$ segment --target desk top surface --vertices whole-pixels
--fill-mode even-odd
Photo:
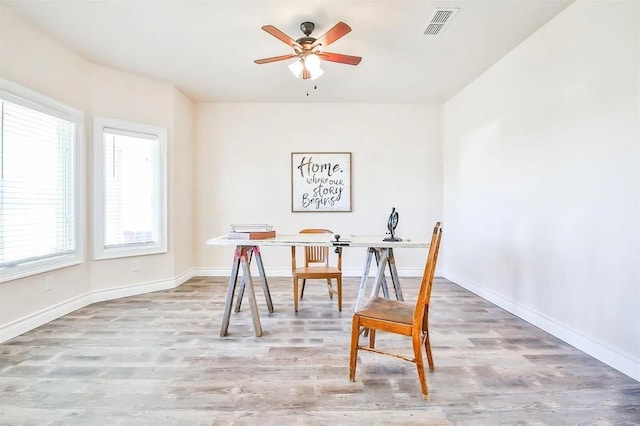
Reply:
[[[355,247],[398,248],[428,248],[431,242],[424,239],[399,236],[403,241],[383,241],[388,235],[345,235],[340,238],[340,244],[336,244],[333,234],[286,234],[278,235],[274,238],[264,239],[230,239],[226,234],[207,240],[207,244],[211,245],[230,246],[301,246],[310,245],[334,247],[332,246]]]

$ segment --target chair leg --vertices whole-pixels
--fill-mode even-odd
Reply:
[[[375,348],[375,340],[376,330],[372,328],[367,330],[369,331],[369,347],[371,348]]]
[[[302,282],[302,286],[300,294],[300,299],[302,299],[304,294],[304,291],[306,283],[306,279],[303,279]]]
[[[297,314],[298,310],[298,280],[295,276],[293,279],[293,285],[294,305],[294,310]]]
[[[422,355],[422,342],[421,336],[417,335],[413,335],[412,339],[415,361],[417,370],[422,393],[424,399],[428,399],[428,389],[425,375],[424,366]]]
[[[430,343],[429,334],[428,330],[425,330],[424,333],[423,342],[424,340],[424,346],[427,354],[427,358],[430,371],[434,371],[434,367],[435,369],[431,348]]]
[[[330,278],[327,278],[328,292],[330,299],[333,299],[333,290],[331,280]]]
[[[354,382],[355,380],[356,369],[358,348],[359,340],[359,317],[354,314],[352,322],[351,340],[350,355],[350,362],[349,375],[350,381]]]
[[[338,306],[340,313],[342,310],[342,277],[339,276],[337,279],[337,283],[338,299]]]

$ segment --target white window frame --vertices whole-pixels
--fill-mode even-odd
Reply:
[[[162,127],[99,116],[93,117],[94,184],[94,216],[94,250],[93,255],[96,260],[166,253],[168,236],[167,227],[167,161],[166,157],[167,141],[167,129]],[[155,170],[156,209],[159,239],[154,243],[131,243],[109,247],[105,246],[105,216],[104,212],[105,202],[105,172],[104,168],[105,154],[104,128],[117,130],[127,133],[150,135],[157,137],[158,141],[158,166]]]
[[[84,263],[84,241],[82,237],[85,233],[85,186],[83,138],[84,133],[83,126],[83,113],[79,110],[22,86],[4,79],[0,77],[0,97],[4,100],[62,119],[75,123],[74,156],[74,177],[73,188],[75,201],[74,206],[74,230],[75,250],[68,253],[32,261],[5,268],[0,268],[0,282],[5,282]]]

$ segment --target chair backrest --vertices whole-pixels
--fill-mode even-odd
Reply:
[[[310,263],[322,263],[326,266],[329,266],[329,248],[320,246],[305,246],[305,266],[309,266]],[[304,229],[300,231],[300,233],[313,234],[333,234],[333,231],[326,229]]]
[[[428,319],[428,314],[429,304],[439,249],[442,233],[441,223],[438,221],[434,227],[427,259],[414,312],[413,323],[413,328],[417,327],[426,330]]]

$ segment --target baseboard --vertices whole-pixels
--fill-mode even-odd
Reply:
[[[91,303],[93,303],[110,300],[163,290],[174,288],[182,284],[191,278],[195,276],[195,268],[192,268],[175,278],[164,280],[151,281],[102,290],[91,292]]]
[[[85,294],[47,308],[38,312],[29,315],[21,319],[12,322],[0,328],[0,343],[4,342],[43,325],[47,323],[88,305],[92,303],[92,298],[90,294]]]
[[[601,342],[597,341],[541,313],[535,311],[486,288],[480,284],[450,271],[443,271],[442,276],[479,296],[558,338],[593,357],[619,371],[635,380],[640,381],[640,360],[632,358]]]
[[[77,310],[93,303],[173,288],[178,286],[195,276],[195,269],[188,270],[173,279],[152,281],[123,286],[116,288],[96,291],[85,294],[60,303],[10,323],[0,328],[0,343],[4,342]]]

